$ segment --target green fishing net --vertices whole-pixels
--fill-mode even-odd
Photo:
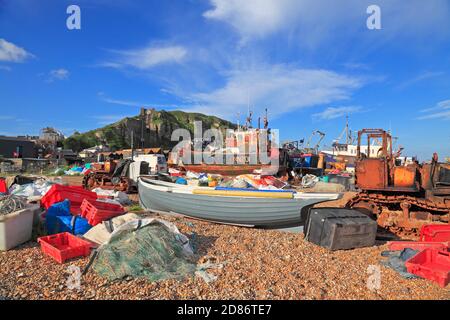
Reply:
[[[189,274],[194,274],[196,270],[196,265],[192,260],[191,256],[185,254],[181,243],[178,238],[178,235],[172,232],[162,224],[157,223],[148,225],[135,230],[124,230],[119,232],[112,237],[110,242],[100,247],[96,258],[92,266],[94,271],[110,280],[121,279],[128,276],[135,277],[144,277],[151,281],[157,281],[172,278],[182,278]]]

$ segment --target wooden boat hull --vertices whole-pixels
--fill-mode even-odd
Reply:
[[[155,180],[140,178],[138,182],[140,205],[146,209],[155,211],[180,214],[190,217],[214,222],[237,225],[253,226],[269,228],[279,228],[303,225],[305,217],[301,215],[302,210],[320,202],[338,199],[341,194],[319,193],[312,193],[297,195],[292,199],[251,197],[206,195],[202,194],[193,194],[189,187]]]

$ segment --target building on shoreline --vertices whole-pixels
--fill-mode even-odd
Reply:
[[[20,137],[0,136],[0,155],[6,158],[35,158],[37,155],[36,145],[34,141],[31,140],[27,137]]]

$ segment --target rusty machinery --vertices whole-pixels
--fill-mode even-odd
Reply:
[[[355,171],[355,184],[361,191],[347,203],[347,206],[365,210],[376,217],[379,225],[397,234],[410,235],[416,235],[422,225],[433,222],[449,223],[450,209],[450,164],[439,163],[437,154],[435,153],[430,163],[417,164],[417,162],[404,166],[396,166],[395,160],[401,152],[392,153],[392,136],[382,129],[362,129],[358,134],[357,156]],[[374,139],[381,140],[381,146],[376,154],[371,150],[371,143]],[[367,153],[361,152],[361,141],[363,136],[367,136]],[[371,154],[376,156],[371,158]]]
[[[93,164],[92,172],[91,172],[84,176],[83,181],[83,187],[86,189],[91,190],[98,187],[105,189],[112,189],[118,191],[131,192],[131,186],[130,179],[128,176],[129,166],[132,161],[130,160],[109,160],[102,164],[98,163]]]

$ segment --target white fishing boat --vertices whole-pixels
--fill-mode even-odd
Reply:
[[[342,195],[338,193],[307,193],[283,190],[277,191],[272,190],[268,191],[256,190],[250,191],[239,189],[217,190],[213,188],[189,186],[140,177],[138,181],[139,198],[142,207],[152,211],[177,214],[199,219],[215,222],[236,225],[242,225],[252,227],[279,228],[298,226],[305,222],[307,210],[313,205],[321,202],[339,199]]]
[[[345,158],[350,164],[354,164],[354,160],[356,159],[357,151],[357,145],[355,140],[349,127],[348,116],[346,118],[346,124],[343,130],[337,139],[333,141],[331,149],[327,150],[325,149],[320,152],[332,156]],[[368,157],[377,157],[382,147],[378,140],[374,139],[370,148],[370,153],[368,146],[364,144],[360,146],[360,152],[364,154]],[[345,134],[345,138],[344,142],[341,142],[344,136]]]

